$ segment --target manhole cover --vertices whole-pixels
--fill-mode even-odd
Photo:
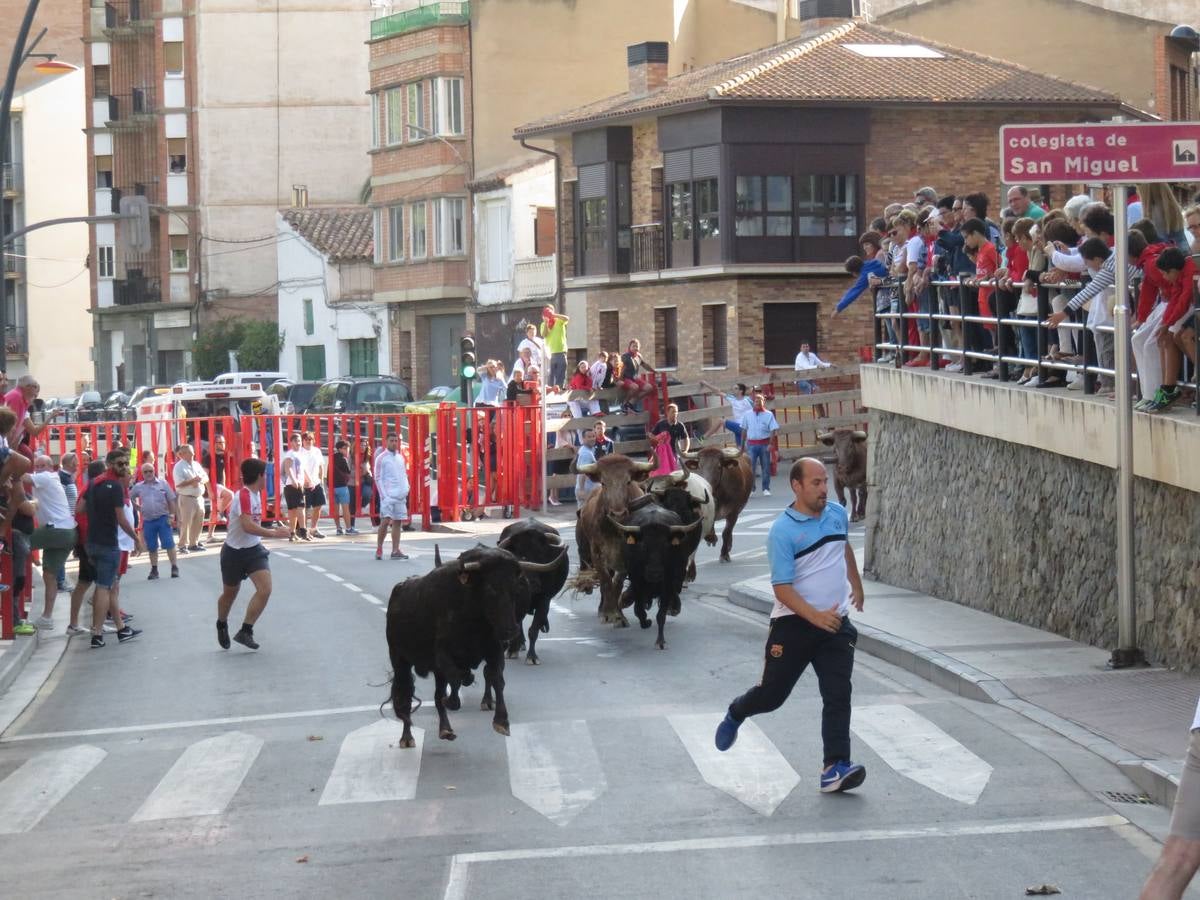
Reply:
[[[1147,795],[1113,791],[1104,791],[1100,794],[1110,802],[1149,805],[1153,805],[1153,801]]]

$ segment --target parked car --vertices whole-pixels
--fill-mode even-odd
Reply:
[[[92,422],[100,420],[104,403],[104,397],[97,391],[84,391],[79,397],[74,408],[73,415],[74,421],[85,422]]]
[[[414,398],[408,385],[400,379],[393,376],[376,375],[372,376],[346,376],[328,380],[317,389],[306,411],[307,415],[401,413]],[[378,443],[383,439],[382,427],[376,427],[371,434],[365,426],[359,428],[358,438],[369,438]],[[318,428],[320,441],[324,447],[327,436],[323,422]],[[339,436],[342,430],[341,423],[335,423],[334,434]]]
[[[102,408],[101,418],[106,421],[120,421],[126,418],[125,414],[130,402],[130,396],[121,391],[117,391],[112,393],[106,398]]]
[[[259,384],[265,390],[276,382],[288,379],[287,373],[275,371],[242,371],[240,372],[223,373],[213,378],[210,383],[224,385],[247,385],[253,383]]]
[[[306,412],[317,391],[320,386],[320,382],[294,382],[286,379],[277,381],[268,388],[267,392],[278,399],[281,414],[288,415],[296,415]]]
[[[165,394],[171,392],[171,385],[159,385],[147,386],[143,385],[133,391],[126,406],[124,418],[128,420],[136,419],[136,412],[138,405],[145,399]]]

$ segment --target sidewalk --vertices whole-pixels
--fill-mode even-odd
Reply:
[[[1043,725],[1112,762],[1156,802],[1168,807],[1173,803],[1200,688],[1200,678],[1163,669],[1105,670],[1109,652],[947,601],[864,579],[865,611],[852,614],[859,633],[859,648],[969,699],[1005,706]],[[728,600],[745,608],[768,614],[774,602],[768,575],[731,585]]]

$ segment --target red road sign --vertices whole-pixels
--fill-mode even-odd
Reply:
[[[1005,125],[1000,130],[1001,181],[1006,184],[1033,183],[1037,184],[1106,182],[1111,183],[1156,182],[1200,182],[1200,122],[1173,123],[1122,123],[1023,125]]]

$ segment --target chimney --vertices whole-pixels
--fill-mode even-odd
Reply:
[[[636,96],[644,96],[665,86],[667,79],[669,45],[665,42],[644,42],[639,44],[632,45],[627,48],[627,59],[630,93]]]
[[[799,0],[798,9],[798,17],[803,27],[812,28],[825,28],[842,24],[858,15],[858,0]]]

